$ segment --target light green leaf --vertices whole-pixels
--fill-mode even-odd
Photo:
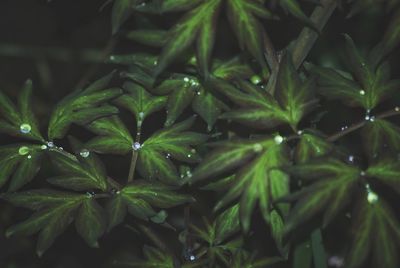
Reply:
[[[297,144],[295,149],[294,156],[296,163],[304,163],[311,159],[315,158],[320,157],[330,152],[333,148],[332,144],[326,141],[326,138],[317,133],[314,133],[310,131],[303,131],[300,140]]]
[[[373,178],[378,180],[392,188],[400,194],[400,163],[394,159],[388,159],[380,160],[380,161],[368,167],[366,171],[366,175]]]

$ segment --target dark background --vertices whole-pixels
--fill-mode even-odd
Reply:
[[[0,90],[15,98],[25,80],[31,77],[34,81],[35,109],[40,121],[45,121],[55,103],[73,89],[105,74],[119,66],[104,63],[104,53],[111,39],[110,5],[99,11],[105,0],[54,0],[50,2],[43,0],[0,0]],[[109,267],[112,261],[122,255],[140,255],[140,246],[146,239],[123,226],[117,228],[100,240],[100,249],[90,249],[76,233],[72,225],[40,259],[35,254],[36,236],[6,239],[3,235],[5,228],[30,216],[28,211],[16,209],[3,203],[0,206],[0,267],[12,268],[25,267]],[[385,14],[381,8],[377,7],[346,21],[344,11],[337,11],[331,19],[311,55],[310,60],[317,64],[346,68],[343,58],[343,40],[342,33],[350,34],[361,49],[368,49],[379,41],[390,17]],[[297,36],[301,28],[297,21],[290,18],[280,22],[266,22],[266,28],[277,48],[281,49]],[[362,112],[340,106],[332,112],[326,114],[321,123],[328,132],[334,132],[341,128],[343,121],[354,122],[363,117]],[[220,30],[215,55],[223,48],[223,53],[234,54],[238,51],[232,32]],[[113,52],[134,52],[141,47],[122,38],[119,38]],[[129,164],[125,158],[107,158],[107,168],[119,176],[120,167]],[[393,68],[392,77],[400,77],[399,52],[395,52],[390,59]],[[267,232],[251,242],[260,248],[262,252],[270,250],[262,243],[270,237]],[[140,14],[125,23],[125,28],[136,28],[141,20]],[[153,129],[159,127],[164,119],[162,115],[151,119],[150,124]],[[72,134],[84,139],[89,134],[78,128],[72,128]],[[166,18],[157,20],[159,26],[166,28],[175,21]],[[10,143],[13,139],[0,134],[0,145]],[[174,235],[172,231],[160,228],[155,229],[167,237]],[[381,107],[384,111],[386,106],[390,107],[399,100],[398,96]],[[333,240],[345,239],[346,234],[337,231]],[[42,177],[50,171],[46,164],[38,176]],[[348,146],[360,147],[358,141],[353,139]],[[261,219],[255,219],[255,225],[264,225]],[[182,209],[177,209],[172,214],[182,215]],[[198,213],[207,210],[205,206],[198,208]],[[305,6],[308,13],[313,6]],[[177,241],[170,246],[178,247]],[[40,182],[35,187],[43,186]],[[177,226],[181,224],[178,219]]]

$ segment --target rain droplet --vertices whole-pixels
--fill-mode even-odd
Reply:
[[[360,176],[365,176],[366,175],[365,171],[361,171],[360,174]]]
[[[189,178],[193,177],[192,176],[192,174],[190,170],[186,171],[186,176]]]
[[[184,77],[183,81],[187,83],[191,80],[187,77]]]
[[[261,83],[262,81],[261,77],[257,75],[255,75],[250,78],[252,79],[250,79],[252,84],[257,85]]]
[[[366,115],[365,118],[366,121],[369,121],[370,120],[370,116],[368,115]]]
[[[371,116],[369,120],[370,122],[374,122],[375,120],[375,116]]]
[[[344,259],[341,257],[337,256],[333,256],[328,259],[328,265],[332,267],[339,268],[344,266]]]
[[[24,134],[26,134],[30,133],[31,129],[32,129],[30,125],[25,123],[24,123],[20,125],[20,132]]]
[[[366,92],[364,90],[360,90],[359,93],[361,95],[365,95]]]
[[[82,158],[87,158],[90,154],[89,150],[85,149],[82,149],[80,152],[80,156],[84,157]]]
[[[371,191],[369,191],[367,197],[367,199],[370,204],[374,204],[378,201],[379,197],[375,192]]]
[[[153,65],[157,65],[158,63],[158,61],[156,59],[153,63]]]
[[[20,147],[18,151],[19,155],[25,155],[29,153],[30,149],[26,146],[21,146],[23,147]]]
[[[28,154],[27,159],[31,159],[32,157],[33,156],[29,155]]]
[[[196,94],[198,95],[201,95],[201,92],[199,91],[198,90]]]
[[[54,143],[52,142],[47,142],[47,146],[50,148],[53,148],[54,147]]]
[[[142,121],[144,117],[144,113],[143,112],[139,112],[139,117]]]
[[[297,133],[298,135],[302,135],[303,133],[303,131],[302,130],[298,130]]]
[[[394,111],[395,110],[397,113],[398,111],[399,113],[400,109],[399,107],[395,107]]]
[[[275,143],[277,144],[281,144],[284,140],[284,138],[282,136],[278,135],[277,134],[274,138]]]
[[[114,61],[115,60],[115,56],[112,55],[108,58],[112,61]]]
[[[347,129],[349,127],[347,126],[343,126],[341,129],[341,131],[343,131]]]
[[[190,157],[193,155],[189,154],[187,156],[188,158],[192,158]]]
[[[43,150],[46,150],[48,148],[47,145],[41,145],[41,147],[39,147]]]
[[[166,157],[168,160],[171,156],[171,154],[167,153]]]
[[[196,256],[192,255],[190,255],[189,260],[192,261],[196,260]]]
[[[253,148],[254,152],[261,152],[263,150],[263,146],[259,143],[257,143],[253,145]]]
[[[352,163],[354,162],[354,156],[353,155],[349,155],[348,160],[351,164]]]
[[[141,144],[139,142],[135,142],[132,146],[132,149],[135,151],[139,150],[141,148]]]

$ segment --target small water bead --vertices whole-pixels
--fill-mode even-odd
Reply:
[[[141,120],[143,120],[144,116],[144,113],[143,112],[139,112],[139,114],[138,115]]]
[[[347,129],[349,127],[347,126],[343,126],[341,129],[341,131],[343,131]]]
[[[194,255],[190,255],[189,260],[192,261],[196,260],[196,256]]]
[[[192,174],[190,170],[189,170],[187,171],[186,172],[186,177],[191,178],[192,176]]]
[[[135,142],[132,146],[132,149],[135,151],[139,150],[142,146],[141,145],[139,142]]]
[[[369,120],[370,122],[374,122],[375,120],[375,116],[371,116]]]
[[[297,132],[297,136],[298,134],[299,136],[303,134],[303,131],[302,130],[298,130]]]
[[[374,204],[379,200],[379,196],[374,192],[370,191],[369,193],[368,191],[367,199],[370,204]]]
[[[167,153],[166,157],[168,160],[171,156],[171,154]]]
[[[277,144],[281,144],[284,140],[284,138],[282,136],[278,135],[277,134],[274,138],[275,143]]]
[[[31,159],[32,157],[33,156],[29,155],[28,154],[27,159]]]
[[[364,177],[366,175],[365,171],[361,171],[360,174],[360,176]]]
[[[46,150],[48,148],[47,145],[41,145],[41,147],[39,147],[43,150]]]
[[[332,267],[339,268],[344,266],[344,259],[341,257],[337,256],[333,256],[328,259],[328,265]]]
[[[20,125],[20,132],[24,134],[26,134],[30,133],[31,129],[32,129],[30,125],[25,123],[24,123]]]
[[[21,146],[23,147],[20,147],[18,151],[19,155],[27,155],[29,153],[30,149],[26,146]]]
[[[156,59],[153,63],[153,65],[157,65],[158,63],[158,61]]]
[[[367,93],[363,90],[360,90],[359,93],[359,94],[363,96]]]
[[[115,56],[113,55],[112,55],[108,58],[112,61],[116,60],[115,59]]]
[[[188,158],[192,158],[190,157],[193,155],[189,154],[187,156]]]
[[[259,143],[257,143],[253,145],[253,148],[254,152],[261,152],[263,150],[263,146]]]
[[[250,78],[252,79],[250,79],[252,84],[257,85],[261,83],[262,81],[261,77],[257,75],[255,75]]]
[[[394,111],[395,110],[397,112],[399,112],[400,111],[400,107],[395,107]]]
[[[85,149],[82,149],[80,152],[80,156],[84,158],[85,158],[89,157],[90,153],[89,150]]]
[[[352,163],[354,162],[354,156],[353,155],[349,155],[348,160],[351,164]]]
[[[47,142],[47,146],[50,148],[53,148],[54,147],[54,143],[52,142]]]
[[[191,80],[187,77],[184,77],[183,81],[187,83]]]

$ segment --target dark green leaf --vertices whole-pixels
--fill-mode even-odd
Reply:
[[[114,3],[112,9],[111,21],[112,27],[112,32],[113,34],[117,33],[117,32],[123,23],[127,20],[130,15],[132,11],[132,7],[139,1],[135,0],[114,0]]]
[[[400,163],[397,161],[393,159],[387,159],[379,161],[371,166],[369,166],[366,172],[367,176],[373,177],[373,178],[378,180],[386,184],[390,187],[392,188],[400,194]]]

